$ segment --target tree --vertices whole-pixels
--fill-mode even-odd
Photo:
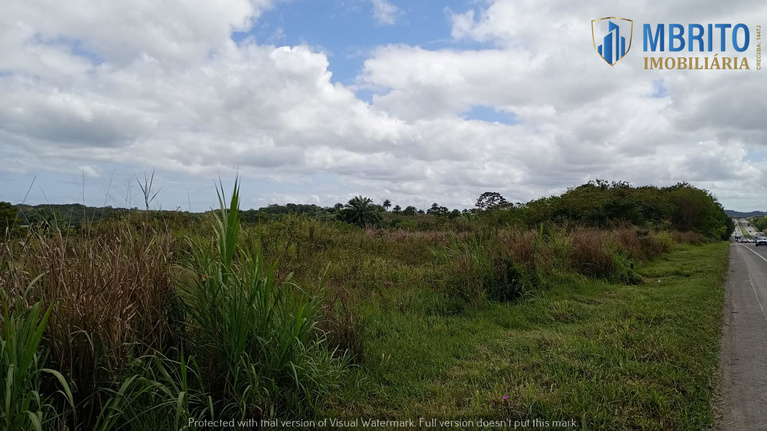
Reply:
[[[434,215],[442,216],[447,215],[449,211],[446,207],[438,205],[437,203],[433,203],[431,207],[427,212],[427,214]]]
[[[386,199],[383,203],[382,205],[385,211],[389,211],[388,210],[391,206],[391,201],[388,199]]]
[[[405,208],[403,212],[403,215],[408,216],[412,216],[416,214],[417,210],[414,206],[409,206]]]
[[[6,202],[0,202],[0,239],[5,233],[6,229],[11,228],[17,223],[18,209],[10,203]]]
[[[476,203],[476,207],[481,211],[488,210],[501,209],[509,207],[510,205],[506,199],[498,192],[484,192],[478,199]]]
[[[395,205],[393,209],[393,213],[395,214],[399,214],[401,211],[401,207],[399,205]]]
[[[381,217],[376,208],[376,206],[372,205],[372,199],[360,196],[356,196],[349,201],[339,213],[339,218],[348,223],[355,224],[361,227],[376,225],[381,221]]]

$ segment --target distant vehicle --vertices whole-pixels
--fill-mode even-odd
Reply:
[[[767,237],[763,236],[760,236],[759,238],[758,236],[755,242],[755,246],[757,247],[761,245],[763,245],[767,246]]]

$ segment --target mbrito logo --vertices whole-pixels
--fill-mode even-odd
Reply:
[[[744,23],[720,23],[641,23],[641,49],[644,54],[642,67],[646,70],[750,70],[753,63],[756,70],[762,70],[762,28],[759,24],[751,28]],[[604,61],[613,66],[627,55],[632,45],[634,21],[613,16],[591,20],[592,42],[595,50]]]
[[[629,52],[633,37],[633,21],[629,19],[613,17],[606,17],[591,21],[592,33],[592,38],[595,50],[607,63],[613,66]]]

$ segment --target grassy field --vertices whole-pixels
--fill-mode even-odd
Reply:
[[[490,418],[513,421],[574,419],[581,429],[706,429],[713,421],[710,404],[717,369],[727,243],[680,247],[639,270],[646,283],[633,286],[594,281],[578,277],[563,277],[551,289],[517,304],[499,304],[454,316],[431,315],[415,309],[431,302],[427,294],[392,293],[365,307],[369,333],[366,370],[358,372],[356,382],[337,398],[332,413],[344,417],[429,418]]]
[[[710,400],[715,381],[727,245],[717,240],[729,226],[712,227],[708,238],[699,232],[672,229],[670,223],[633,225],[621,220],[597,227],[567,222],[529,225],[512,221],[520,216],[511,210],[459,215],[416,214],[409,216],[371,214],[367,199],[358,199],[360,214],[350,204],[343,219],[287,214],[265,220],[242,221],[236,185],[230,199],[222,196],[219,214],[127,214],[61,230],[57,223],[42,223],[8,234],[0,244],[0,281],[3,310],[0,326],[0,386],[6,388],[6,402],[0,406],[0,425],[7,429],[171,430],[210,428],[199,420],[344,420],[410,420],[423,427],[445,427],[429,420],[466,420],[454,429],[491,419],[496,427],[577,427],[583,429],[702,429],[712,423]],[[677,221],[682,227],[696,211],[681,212]]]

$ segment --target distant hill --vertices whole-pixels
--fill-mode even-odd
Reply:
[[[107,207],[88,207],[81,204],[44,204],[33,206],[21,204],[16,206],[19,210],[18,217],[22,224],[33,224],[42,220],[56,220],[59,224],[64,225],[78,226],[85,220],[93,222],[119,214],[125,214],[138,212],[138,209],[127,209]]]
[[[761,211],[756,211],[744,212],[729,210],[725,210],[725,212],[728,216],[738,218],[745,218],[757,216],[760,217],[767,215],[767,212]]]
[[[43,204],[34,206],[21,204],[16,206],[19,211],[18,218],[23,225],[36,224],[45,221],[49,223],[54,222],[62,226],[80,226],[84,221],[93,222],[112,217],[118,217],[133,214],[140,214],[145,212],[135,207],[131,209],[107,207],[92,207],[76,204]],[[321,207],[313,204],[297,204],[289,203],[285,205],[274,204],[257,209],[241,210],[241,221],[257,223],[261,220],[268,220],[277,219],[289,214],[301,214],[311,217],[331,217],[337,209]],[[192,217],[198,217],[205,213],[193,213],[177,210],[150,210],[152,216],[162,218],[170,214],[181,214]]]

